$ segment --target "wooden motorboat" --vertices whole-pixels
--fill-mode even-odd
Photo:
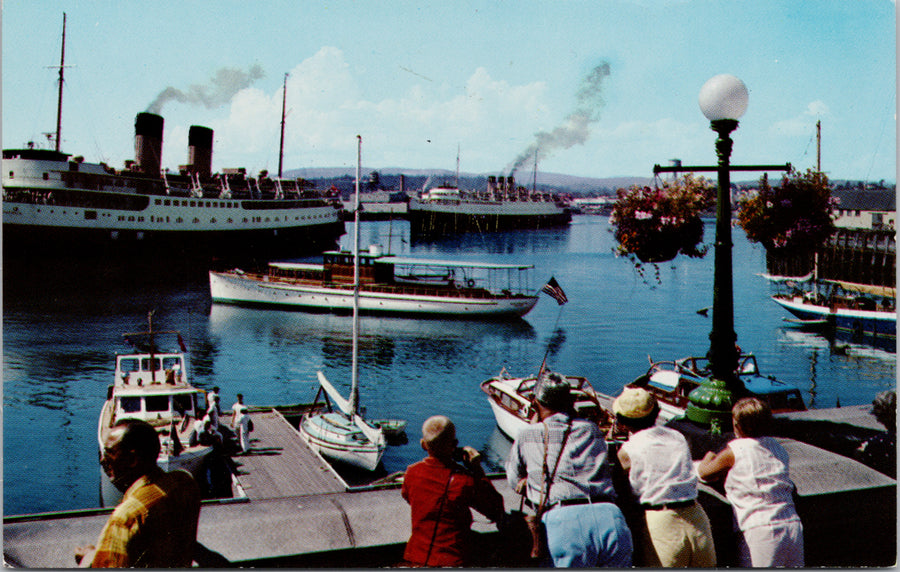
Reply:
[[[481,389],[485,393],[499,428],[508,437],[514,440],[520,431],[532,423],[537,422],[537,413],[533,402],[538,376],[522,377],[511,376],[504,368],[499,374],[481,383]],[[575,398],[575,414],[579,417],[593,420],[606,432],[614,431],[614,416],[602,406],[598,395],[586,378],[578,376],[560,375],[570,386]],[[614,434],[608,434],[608,440],[616,439],[621,436]],[[545,371],[540,375],[550,375],[552,372]]]

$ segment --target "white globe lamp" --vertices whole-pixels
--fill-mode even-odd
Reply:
[[[700,91],[698,100],[701,111],[711,122],[725,119],[732,120],[738,120],[745,112],[748,105],[749,95],[746,85],[738,78],[729,74],[721,74],[713,77],[704,84]]]

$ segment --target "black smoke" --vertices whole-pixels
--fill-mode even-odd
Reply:
[[[255,64],[246,71],[235,68],[222,68],[217,71],[206,85],[194,84],[185,90],[181,90],[170,86],[160,92],[147,108],[147,112],[159,114],[166,103],[173,100],[181,103],[200,104],[210,109],[228,103],[234,95],[242,89],[250,86],[255,81],[263,77],[264,73],[261,65]]]
[[[589,136],[591,125],[599,120],[601,110],[604,104],[602,93],[605,80],[610,74],[610,64],[604,61],[592,69],[584,79],[576,95],[576,109],[568,115],[562,124],[550,131],[541,131],[535,134],[535,140],[516,157],[508,171],[511,177],[524,163],[546,158],[558,150],[568,149],[577,144],[583,144]]]

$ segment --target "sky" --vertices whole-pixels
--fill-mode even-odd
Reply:
[[[356,166],[358,134],[362,137],[362,163],[366,168],[457,169],[465,173],[510,174],[530,179],[537,153],[539,171],[589,177],[652,176],[653,165],[680,159],[684,165],[715,165],[715,137],[696,100],[706,80],[723,72],[740,77],[750,92],[749,106],[733,136],[732,164],[791,164],[802,170],[816,167],[816,121],[821,121],[821,167],[831,179],[896,182],[896,6],[894,0],[749,0],[391,1],[264,0],[174,1],[2,0],[2,147],[53,146],[44,134],[55,130],[63,11],[67,18],[61,150],[118,167],[134,157],[134,118],[149,109],[165,117],[163,166],[173,170],[187,162],[187,133],[192,124],[214,129],[213,167],[277,171],[283,89],[287,74],[284,169]]]

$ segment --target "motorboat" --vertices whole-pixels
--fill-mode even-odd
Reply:
[[[648,371],[626,386],[644,388],[656,397],[660,408],[660,418],[666,421],[683,416],[688,405],[688,395],[711,375],[708,357],[687,357],[672,361],[652,361]],[[806,409],[801,393],[795,386],[760,373],[756,358],[753,354],[743,353],[739,355],[737,374],[749,393],[766,401],[774,412],[802,411]]]
[[[538,422],[536,408],[533,403],[535,388],[540,377],[554,374],[546,370],[537,375],[522,377],[511,376],[504,367],[499,374],[481,383],[481,389],[485,393],[499,428],[507,437],[514,440],[520,431],[530,424]],[[614,417],[601,403],[601,398],[585,377],[557,374],[568,383],[574,396],[574,407],[576,416],[593,420],[608,434],[608,440],[618,436],[609,433],[614,427]]]
[[[505,264],[423,259],[385,255],[380,246],[373,245],[356,256],[350,251],[331,251],[323,253],[322,265],[292,262],[269,262],[266,269],[256,272],[235,269],[209,272],[210,291],[213,302],[253,306],[265,306],[334,313],[350,312],[357,298],[360,312],[368,314],[474,318],[516,318],[528,313],[538,301],[537,292],[529,288],[531,264]],[[354,262],[358,257],[361,267],[358,297],[354,288]]]
[[[202,473],[205,459],[214,449],[209,445],[190,445],[190,435],[194,422],[205,415],[205,391],[191,385],[188,378],[188,364],[184,351],[160,351],[157,347],[157,340],[162,334],[176,337],[182,345],[183,339],[177,331],[153,331],[151,319],[148,331],[123,334],[125,340],[134,346],[135,351],[116,355],[114,383],[108,387],[107,396],[99,417],[97,434],[98,446],[102,451],[108,435],[117,423],[126,419],[139,419],[154,425],[160,437],[161,449],[156,463],[166,472],[182,468],[190,473],[203,483],[206,477]],[[101,469],[101,500],[104,506],[114,506],[121,497]]]

